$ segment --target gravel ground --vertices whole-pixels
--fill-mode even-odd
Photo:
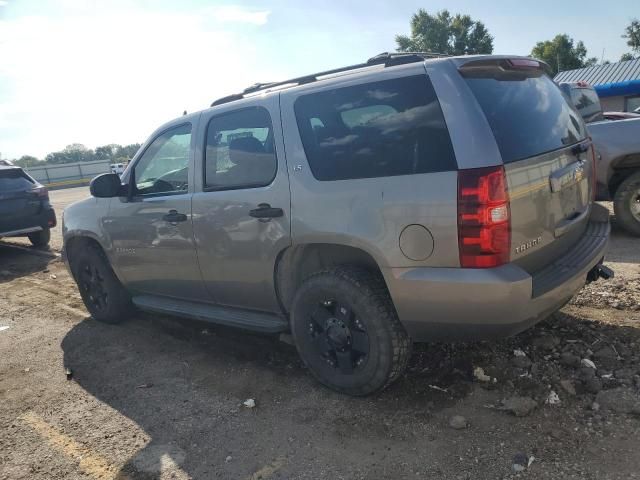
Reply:
[[[397,479],[420,478],[457,479],[640,479],[640,313],[637,309],[640,272],[640,242],[615,229],[607,262],[616,272],[617,278],[589,285],[557,315],[514,338],[493,342],[417,345],[406,376],[375,398],[355,399],[334,394],[317,384],[302,366],[293,348],[269,336],[254,335],[201,323],[142,314],[119,326],[106,326],[90,319],[65,268],[55,256],[37,255],[0,243],[0,479],[149,479],[153,478],[292,479]],[[61,204],[84,193],[80,189],[72,194],[52,192],[52,200]],[[253,398],[254,408],[242,404]]]

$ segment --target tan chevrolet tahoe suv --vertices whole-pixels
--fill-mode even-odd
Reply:
[[[609,234],[608,213],[594,202],[593,150],[582,120],[547,74],[544,63],[524,57],[486,56],[435,58],[418,54],[384,54],[365,63],[277,83],[255,85],[238,94],[215,101],[210,108],[169,121],[150,136],[122,175],[106,174],[92,180],[92,197],[64,210],[64,252],[87,308],[96,320],[113,323],[122,321],[135,308],[272,333],[290,332],[305,364],[320,382],[340,392],[359,396],[379,391],[399,377],[407,365],[413,342],[487,338],[518,333],[562,307],[586,282],[611,273],[601,265]]]

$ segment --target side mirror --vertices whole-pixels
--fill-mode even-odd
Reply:
[[[99,198],[112,198],[120,195],[122,191],[122,184],[119,175],[114,173],[105,173],[93,178],[90,184],[90,192],[92,196]]]

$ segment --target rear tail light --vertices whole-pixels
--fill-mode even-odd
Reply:
[[[49,198],[47,188],[43,186],[37,186],[39,187],[35,187],[31,190],[38,198],[47,199]]]
[[[490,268],[510,262],[510,252],[511,234],[509,200],[507,192],[506,178],[504,166],[484,168],[458,171],[458,230],[460,263],[463,268]]]

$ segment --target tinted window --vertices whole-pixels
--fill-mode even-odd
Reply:
[[[588,88],[573,88],[571,91],[571,99],[574,105],[586,123],[602,120],[603,118],[599,98],[595,90]]]
[[[582,120],[575,110],[570,106],[565,97],[548,76],[543,75],[532,78],[522,77],[517,79],[472,78],[465,79],[482,108],[496,139],[504,164],[530,157],[576,143],[586,137],[586,130]]]
[[[30,190],[34,187],[34,183],[22,170],[16,169],[10,169],[4,170],[0,169],[0,192],[17,191]]]
[[[212,189],[247,188],[265,186],[271,183],[276,173],[277,166],[270,115],[266,109],[259,107],[253,107],[225,114],[212,118],[207,128],[207,140],[205,156],[205,188]]]
[[[167,130],[154,139],[135,166],[135,177],[138,193],[142,195],[182,193],[188,191],[188,167],[191,138],[191,124],[186,124]]]
[[[449,136],[441,109],[431,83],[425,74],[403,78],[370,83],[304,95],[297,99],[294,107],[298,125],[304,147],[313,175],[319,180],[334,180],[379,177],[455,170],[457,167]]]

